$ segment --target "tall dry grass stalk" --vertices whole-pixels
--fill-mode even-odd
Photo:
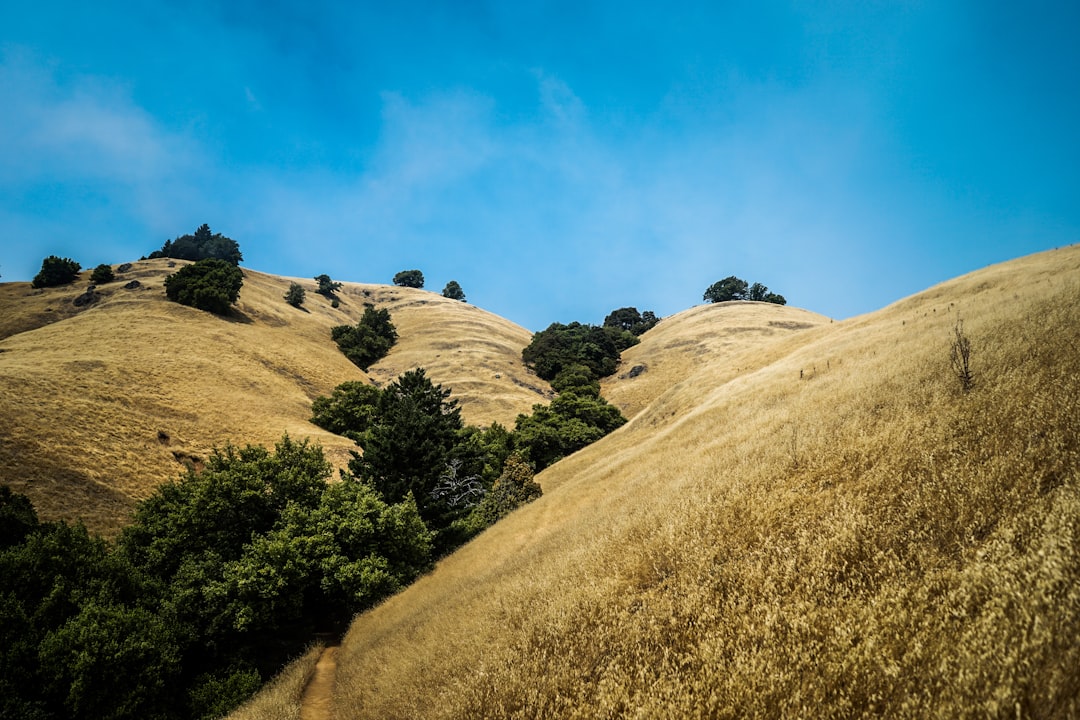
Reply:
[[[683,383],[657,394],[626,427],[538,476],[546,495],[489,530],[399,596],[357,618],[339,653],[337,700],[340,718],[887,717],[1076,717],[1080,710],[1080,426],[1080,248],[1067,248],[980,271],[859,318],[776,338],[759,349],[770,359],[738,371],[724,352],[699,355]],[[962,309],[966,334],[979,350],[979,383],[965,394],[952,376],[948,338]],[[715,321],[740,325],[740,306],[714,309]],[[678,348],[654,348],[656,367]],[[792,427],[797,429],[797,462],[792,462]]]

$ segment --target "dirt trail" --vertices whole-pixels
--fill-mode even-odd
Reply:
[[[329,646],[323,652],[318,661],[313,675],[304,691],[301,701],[300,720],[333,720],[333,690],[336,671],[336,660],[337,646]]]

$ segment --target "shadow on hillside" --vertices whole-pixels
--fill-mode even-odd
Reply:
[[[244,324],[252,324],[254,321],[250,316],[236,308],[232,308],[228,314],[219,317],[229,322]]]

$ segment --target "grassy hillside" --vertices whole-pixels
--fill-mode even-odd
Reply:
[[[623,428],[537,476],[546,493],[443,561],[434,572],[355,622],[338,655],[338,717],[404,718],[535,717],[1067,717],[1080,712],[1080,489],[1080,247],[1069,247],[992,267],[930,289],[870,315],[835,323],[790,309],[736,304],[696,309],[664,321],[627,355],[626,367],[646,365],[643,375],[607,382],[606,390],[634,419]],[[950,365],[950,348],[958,318],[973,347],[974,388],[965,394]],[[757,347],[741,347],[736,329],[744,326]],[[714,341],[701,340],[708,327],[723,328]],[[766,327],[787,331],[763,338]]]
[[[542,384],[524,368],[519,355],[532,336],[528,331],[480,309],[423,290],[345,283],[337,310],[315,292],[314,280],[298,280],[309,291],[303,310],[291,307],[282,299],[292,279],[246,270],[239,303],[231,316],[223,318],[167,301],[162,288],[171,260],[138,261],[114,283],[99,286],[100,300],[80,309],[71,302],[87,288],[84,280],[62,288],[32,290],[28,283],[0,283],[0,481],[29,496],[43,519],[82,519],[91,530],[111,534],[124,524],[135,502],[191,464],[198,465],[216,445],[253,443],[271,446],[285,433],[320,441],[332,461],[343,465],[353,444],[308,423],[311,401],[344,381],[368,378],[384,384],[412,367],[424,366],[433,380],[452,389],[469,424],[512,423],[517,414],[544,400]],[[366,374],[350,363],[330,339],[331,326],[358,322],[367,301],[389,310],[401,336],[393,351]],[[134,279],[140,287],[125,288]]]

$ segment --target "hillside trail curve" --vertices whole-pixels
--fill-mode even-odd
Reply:
[[[333,691],[337,665],[336,657],[338,646],[334,645],[325,648],[317,663],[313,674],[302,695],[300,715],[301,720],[333,720]]]

